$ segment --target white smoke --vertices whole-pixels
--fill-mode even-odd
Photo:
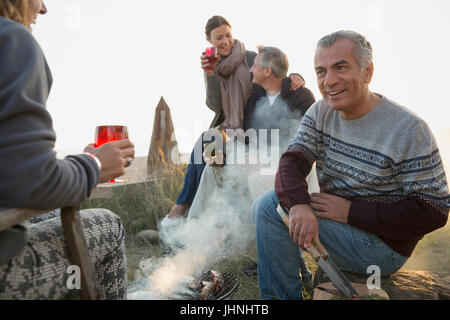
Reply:
[[[281,154],[286,150],[289,140],[294,137],[299,124],[299,114],[291,111],[285,103],[278,104],[275,113],[273,107],[267,103],[259,105],[252,117],[251,127],[261,128],[276,129],[276,140],[271,132],[264,131],[257,134],[266,136],[260,137],[257,149],[248,145],[238,144],[236,153],[245,152],[246,165],[239,161],[232,162],[227,151],[227,159],[231,161],[221,168],[215,169],[207,166],[203,174],[201,186],[190,209],[188,219],[180,219],[178,224],[169,228],[160,229],[160,240],[167,246],[175,249],[172,255],[158,259],[152,258],[141,261],[140,269],[137,275],[137,280],[129,290],[129,299],[163,299],[168,298],[175,299],[183,295],[183,284],[188,279],[195,278],[226,257],[236,256],[245,252],[251,240],[255,239],[255,228],[250,219],[250,206],[257,193],[273,189],[275,169],[266,178],[267,186],[263,185],[260,178],[262,165],[259,160],[264,159],[264,165],[268,168],[276,168]],[[257,179],[249,178],[251,172],[256,174]],[[277,144],[275,150],[269,146],[271,142]],[[205,175],[213,176],[212,182],[206,179]],[[261,156],[255,154],[256,151],[265,153]]]
[[[245,252],[251,239],[255,238],[254,227],[249,220],[249,215],[251,199],[244,183],[240,183],[236,176],[227,175],[221,188],[214,188],[197,212],[190,210],[188,219],[180,219],[179,223],[169,228],[160,228],[160,241],[174,250],[171,255],[159,259],[153,258],[141,261],[139,270],[136,276],[136,281],[129,289],[129,299],[176,299],[181,297],[183,293],[189,296],[188,292],[184,292],[186,279],[198,278],[203,272],[210,270],[212,266],[227,257],[233,257]]]

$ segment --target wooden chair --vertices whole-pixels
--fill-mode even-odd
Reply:
[[[64,235],[68,246],[70,258],[72,264],[80,267],[81,275],[81,295],[82,299],[93,300],[101,299],[101,290],[94,266],[90,258],[85,241],[81,223],[79,217],[80,205],[76,205],[69,207],[61,208],[61,217]],[[40,215],[50,210],[45,210],[23,209],[15,208],[5,210],[0,213],[0,231],[8,229],[13,226],[23,222],[29,219]],[[100,185],[93,190],[89,200],[96,199],[107,199],[112,197],[112,188]]]

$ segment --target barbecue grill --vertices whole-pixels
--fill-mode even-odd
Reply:
[[[208,300],[230,300],[235,292],[240,288],[240,283],[238,279],[231,273],[226,272],[222,273],[224,280],[223,285],[218,292],[212,293],[208,298]],[[210,281],[211,279],[208,272],[204,272],[199,278],[200,281]],[[199,292],[192,297],[192,300],[203,300],[201,293]]]
[[[148,291],[148,286],[149,284],[147,280],[140,279],[129,284],[128,289],[128,293],[129,299],[136,300],[189,300],[203,300],[202,291],[199,289],[193,292],[187,288],[175,293],[167,295],[162,295],[158,292],[154,292]],[[226,272],[221,274],[223,278],[223,284],[217,292],[211,292],[206,298],[206,300],[223,300],[232,299],[233,295],[240,287],[240,282],[233,274]],[[199,281],[211,281],[211,275],[209,270],[194,278]],[[186,291],[191,291],[188,295]]]

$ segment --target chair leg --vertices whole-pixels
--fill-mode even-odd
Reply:
[[[64,234],[68,246],[71,262],[75,265],[79,266],[81,273],[81,298],[87,300],[98,300],[102,298],[101,291],[95,268],[90,258],[86,244],[79,215],[80,208],[76,205],[71,207],[66,207],[61,209],[61,217]]]

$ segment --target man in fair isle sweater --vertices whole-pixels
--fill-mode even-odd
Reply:
[[[258,278],[262,299],[301,299],[302,285],[299,279],[300,257],[298,247],[308,248],[313,237],[318,237],[333,259],[342,270],[366,275],[368,266],[375,265],[380,268],[382,277],[397,272],[411,255],[417,243],[426,234],[444,226],[447,222],[450,205],[450,198],[444,169],[435,140],[426,123],[412,112],[381,95],[369,91],[369,84],[373,74],[372,47],[364,37],[352,31],[339,31],[322,38],[317,45],[314,62],[318,85],[323,97],[308,110],[302,120],[299,130],[280,160],[274,190],[257,199],[252,207],[257,229],[258,261]],[[321,193],[309,195],[305,179],[315,161]],[[290,210],[290,228],[286,228],[275,210],[280,202]]]

